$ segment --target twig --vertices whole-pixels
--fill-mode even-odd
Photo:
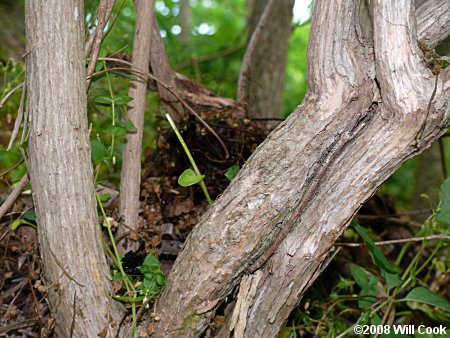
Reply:
[[[16,91],[22,87],[23,87],[24,83],[23,81],[22,83],[21,83],[9,91],[5,96],[0,102],[0,107],[1,109],[6,102]]]
[[[103,35],[102,42],[104,41],[110,32],[114,25],[119,15],[123,5],[125,1],[126,0],[122,0],[118,8],[116,13],[115,14],[114,18],[113,18],[109,27],[105,34]]]
[[[90,83],[90,75],[94,72],[99,53],[100,47],[101,47],[103,31],[107,23],[112,12],[115,0],[101,0],[99,5],[98,16],[98,23],[92,35],[92,39],[90,38],[88,42],[88,46],[86,52],[86,58],[88,55],[90,50],[92,50],[91,58],[88,65],[87,69],[88,87]],[[89,46],[92,44],[92,47]]]
[[[121,63],[129,66],[130,68],[117,67],[106,70],[101,71],[91,75],[91,77],[102,73],[106,71],[114,71],[114,70],[130,72],[145,79],[147,77],[155,81],[168,91],[194,116],[201,122],[204,126],[218,141],[221,145],[224,150],[225,154],[225,158],[229,158],[229,153],[227,148],[225,144],[219,136],[199,114],[193,110],[193,108],[183,99],[179,95],[173,88],[154,76],[153,74],[149,73],[143,73],[133,67],[132,63],[124,60],[113,58],[99,58],[99,60],[106,61],[111,61]]]
[[[1,327],[0,328],[0,335],[5,335],[9,333],[10,332],[15,331],[32,326],[33,326],[39,323],[41,321],[37,318],[33,318],[35,319],[29,319],[18,322],[8,325]]]
[[[6,212],[8,210],[18,197],[26,184],[27,184],[29,179],[28,174],[25,174],[21,179],[17,185],[12,191],[9,195],[8,197],[0,207],[0,218],[2,218]]]
[[[62,272],[67,278],[75,283],[81,287],[85,287],[86,286],[82,284],[77,281],[71,276],[70,275],[65,269],[61,262],[58,260],[56,256],[50,248],[50,252],[55,260],[55,261],[58,266],[62,271]]]
[[[10,172],[17,168],[18,166],[24,162],[24,159],[21,159],[21,160],[12,166],[12,167],[1,173],[0,174],[0,178],[6,175]]]
[[[10,150],[17,135],[19,131],[21,123],[23,119],[25,95],[26,93],[26,86],[24,82],[23,85],[23,89],[19,106],[18,111],[18,115],[16,119],[13,131],[7,149],[8,152]],[[24,134],[26,131],[26,126],[27,120],[25,120],[24,125],[22,137],[22,142],[24,138]]]
[[[73,336],[76,320],[76,300],[77,302],[76,293],[76,289],[74,293],[73,304],[73,312],[72,321],[70,329],[70,338],[74,337]]]
[[[245,46],[244,44],[240,44],[229,48],[212,53],[208,55],[201,56],[197,58],[189,60],[174,67],[174,70],[178,71],[188,67],[194,64],[196,64],[212,60],[233,54],[238,51],[244,48]]]
[[[418,242],[428,240],[432,240],[445,239],[450,240],[450,236],[448,235],[428,235],[430,236],[417,237],[401,239],[393,240],[381,241],[375,242],[375,245],[380,246],[393,244],[397,244],[413,242]],[[336,243],[333,245],[337,246],[356,247],[364,246],[366,244],[364,243]]]

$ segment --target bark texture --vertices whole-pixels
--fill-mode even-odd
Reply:
[[[449,105],[450,83],[448,70],[435,75],[427,68],[417,44],[414,9],[410,1],[373,1],[374,44],[362,36],[359,25],[359,0],[334,1],[320,0],[315,3],[308,54],[308,93],[302,105],[283,123],[279,126],[255,152],[228,188],[192,232],[176,262],[159,302],[158,310],[161,320],[156,327],[157,337],[199,337],[224,299],[243,280],[227,335],[239,337],[275,337],[291,311],[299,302],[303,293],[318,275],[335,241],[344,230],[358,209],[405,160],[419,153],[446,131],[450,117]],[[430,27],[423,31],[433,37],[440,34]],[[450,3],[441,3],[440,13],[450,10]]]
[[[246,106],[247,110],[252,117],[263,118],[280,118],[283,114],[283,99],[288,47],[292,21],[294,1],[290,0],[275,1],[271,0],[259,0],[252,4],[252,13],[249,20],[250,32],[250,39],[242,67],[239,81],[238,100]]]
[[[129,230],[137,230],[139,218],[139,204],[141,175],[142,140],[144,125],[144,119],[146,107],[147,79],[138,78],[130,81],[129,96],[134,99],[129,105],[127,116],[136,128],[136,133],[128,133],[126,136],[126,142],[123,149],[123,160],[121,176],[120,197],[120,206],[121,224],[119,235]],[[152,28],[154,1],[142,0],[136,1],[136,25],[133,50],[133,57],[132,61],[134,68],[146,75],[150,63]],[[137,242],[131,243],[127,237],[120,246],[123,252],[129,249],[137,249]]]
[[[65,2],[57,0],[27,0],[26,13],[26,39],[27,53],[26,60],[28,96],[27,106],[30,116],[29,161],[34,203],[36,209],[40,247],[53,314],[56,316],[56,334],[60,337],[95,337],[101,333],[107,333],[117,318],[118,308],[108,295],[110,290],[109,271],[100,239],[100,227],[97,214],[87,123],[86,78],[84,65],[83,4],[81,0]]]

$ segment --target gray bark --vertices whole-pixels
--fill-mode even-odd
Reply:
[[[279,118],[283,116],[284,87],[288,48],[293,12],[293,0],[287,0],[277,1],[262,0],[252,3],[252,13],[249,20],[250,36],[248,47],[243,62],[239,81],[238,100],[246,105],[247,110],[252,117],[263,118]],[[269,12],[264,15],[265,11]]]
[[[159,302],[157,311],[162,320],[156,326],[157,337],[196,337],[202,333],[222,301],[241,281],[242,295],[237,301],[239,306],[228,330],[237,337],[274,337],[307,288],[317,276],[334,243],[362,204],[403,162],[425,149],[447,129],[450,121],[449,101],[450,85],[448,69],[436,76],[426,67],[417,43],[413,4],[409,1],[373,1],[374,46],[361,36],[359,28],[359,0],[336,1],[316,1],[308,50],[308,93],[302,105],[260,145],[228,188],[192,232],[175,264]],[[450,10],[450,2],[434,1],[441,4],[437,15]],[[440,35],[432,26],[423,31],[433,37]]]
[[[56,317],[56,334],[60,337],[95,337],[101,332],[110,332],[110,326],[118,317],[119,308],[108,295],[110,289],[108,265],[102,247],[99,221],[97,215],[87,122],[86,83],[84,56],[83,1],[34,0],[26,3],[26,63],[28,95],[27,105],[30,116],[29,159],[29,169],[37,218],[40,247],[53,315]]]
[[[138,78],[135,80],[130,81],[129,96],[134,99],[129,105],[127,116],[137,129],[137,133],[128,133],[126,136],[126,142],[123,149],[123,160],[121,176],[120,194],[120,204],[121,226],[119,229],[119,236],[129,230],[137,230],[139,218],[141,172],[142,140],[144,125],[144,119],[146,107],[147,79]],[[146,75],[150,63],[152,32],[152,27],[154,1],[142,0],[136,1],[136,25],[133,50],[133,57],[132,61],[134,68]],[[128,249],[137,249],[137,242],[130,242],[127,237],[120,246],[122,253]]]

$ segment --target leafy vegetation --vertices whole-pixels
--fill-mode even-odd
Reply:
[[[450,181],[446,180],[440,188],[441,200],[430,216],[418,229],[410,241],[395,244],[391,252],[385,253],[384,247],[373,241],[374,231],[370,227],[353,222],[352,226],[344,235],[344,239],[353,241],[362,240],[371,259],[371,264],[350,263],[346,260],[334,263],[333,271],[339,271],[332,276],[334,284],[330,284],[330,271],[325,271],[323,277],[316,282],[280,334],[281,337],[317,336],[338,337],[350,334],[355,324],[413,323],[421,321],[450,324],[450,303],[446,297],[450,264],[448,241],[450,221]],[[247,36],[247,9],[245,0],[231,0],[224,2],[216,0],[190,0],[192,8],[192,32],[186,45],[180,42],[180,0],[157,0],[155,4],[157,18],[170,61],[175,70],[202,83],[219,95],[233,98],[236,94],[236,87]],[[88,94],[88,111],[91,128],[91,150],[97,183],[108,182],[117,188],[120,176],[121,156],[126,133],[136,133],[136,129],[126,117],[127,104],[133,99],[127,96],[129,76],[108,71],[108,64],[102,60],[97,66]],[[108,241],[105,247],[113,262],[112,270],[116,287],[111,292],[112,297],[132,307],[133,323],[137,321],[136,313],[138,306],[144,306],[158,295],[166,280],[161,264],[156,256],[149,252],[133,274],[126,272],[114,238],[114,227],[105,209],[111,195],[98,193],[97,200]],[[0,184],[0,192],[5,192],[8,186],[16,184],[26,172],[19,136],[10,151],[6,151],[21,101],[21,84],[24,80],[24,66],[22,62],[3,58],[3,51],[0,55],[0,101],[11,95],[0,108]],[[306,49],[309,33],[309,23],[294,26],[291,36],[284,97],[285,101],[285,116],[289,115],[302,100],[306,92]],[[112,16],[117,18],[109,27],[100,52],[101,57],[116,53],[131,55],[135,20],[133,0],[116,1]],[[417,158],[404,164],[380,190],[380,194],[388,194],[404,209],[412,209],[416,180]],[[144,132],[144,149],[154,152],[162,129],[166,128],[159,99],[155,94],[149,93],[147,99],[146,126]],[[204,182],[209,172],[201,174],[174,123],[168,120],[180,141],[193,169],[187,169],[178,178],[178,183],[185,188],[199,183],[208,203],[213,203]],[[22,225],[36,227],[34,211],[28,210],[6,220],[10,231],[15,231]],[[97,2],[85,1],[86,31],[90,28],[97,9]],[[240,167],[237,163],[222,174],[230,181],[238,174]],[[448,166],[450,161],[445,150],[449,143],[445,140],[443,144],[443,163]],[[336,245],[343,250],[347,247]]]

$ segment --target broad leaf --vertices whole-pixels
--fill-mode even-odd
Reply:
[[[186,169],[180,176],[178,179],[178,184],[184,187],[191,186],[200,182],[204,179],[204,175],[197,176],[193,170],[191,169]]]
[[[400,300],[402,301],[413,301],[422,302],[442,309],[446,311],[450,312],[450,301],[447,299],[442,297],[427,289],[423,287],[416,287],[409,292],[407,296]]]
[[[228,169],[225,173],[225,177],[230,181],[237,175],[240,170],[240,169],[239,165],[234,165]]]
[[[36,215],[34,209],[30,209],[32,210],[29,210],[23,214],[23,216],[26,220],[31,221],[36,221]]]
[[[137,128],[134,125],[129,119],[126,119],[122,121],[119,121],[119,125],[126,129],[128,133],[135,133],[137,132]]]
[[[114,104],[119,106],[121,105],[125,105],[129,102],[133,100],[133,98],[126,95],[119,95],[114,98]]]
[[[362,237],[368,248],[368,250],[374,264],[381,269],[381,270],[391,274],[398,274],[397,270],[395,270],[375,244],[374,242],[360,225],[353,220],[352,225],[361,237]]]
[[[450,225],[450,178],[447,178],[442,184],[440,188],[441,199],[440,210],[437,216],[437,220],[438,220],[449,225]]]
[[[106,155],[107,154],[107,150],[105,145],[101,142],[98,140],[92,140],[91,145],[91,155],[94,162],[94,163],[98,163],[102,161]]]
[[[94,98],[94,102],[98,104],[107,105],[112,105],[114,101],[115,100],[110,97],[106,96],[98,96]]]

